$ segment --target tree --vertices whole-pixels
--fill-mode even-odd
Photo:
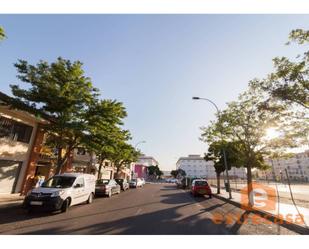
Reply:
[[[104,160],[111,159],[115,157],[116,150],[116,146],[127,141],[131,138],[129,131],[120,129],[122,128],[120,127],[123,123],[122,119],[127,115],[123,106],[120,102],[109,100],[101,100],[96,103],[90,107],[87,113],[88,126],[89,130],[84,142],[87,148],[95,153],[99,162],[98,179],[100,178],[103,164]]]
[[[292,61],[286,57],[277,57],[273,59],[275,69],[273,73],[269,74],[267,78],[259,82],[261,88],[269,94],[271,98],[274,98],[282,101],[288,104],[295,104],[308,110],[309,106],[309,51],[305,51],[303,56],[298,55],[296,61]],[[289,36],[289,40],[290,40],[287,44],[294,42],[298,43],[299,45],[304,44],[308,44],[309,40],[309,31],[300,29],[296,29],[291,32]],[[288,108],[292,108],[289,105]]]
[[[6,37],[5,32],[3,28],[3,27],[0,26],[0,41],[5,39]]]
[[[253,84],[247,91],[239,96],[238,101],[236,101],[229,103],[227,108],[218,116],[216,122],[212,122],[210,126],[204,128],[202,136],[206,142],[210,144],[221,141],[222,138],[225,141],[239,144],[237,152],[243,163],[243,165],[247,170],[248,200],[249,198],[251,206],[253,203],[250,194],[252,191],[252,168],[264,169],[269,167],[264,161],[264,156],[270,155],[273,152],[279,153],[284,151],[285,148],[295,146],[294,141],[290,140],[285,137],[281,136],[277,138],[269,139],[266,137],[267,129],[271,127],[277,127],[282,124],[283,120],[287,118],[279,113],[273,112],[264,108],[260,108],[261,104],[265,102],[265,97],[259,88],[255,88]]]
[[[163,175],[163,173],[160,169],[158,165],[154,165],[156,166],[149,166],[147,169],[149,177],[150,176],[160,177],[159,178]]]
[[[115,154],[114,152],[111,160],[112,160],[116,169],[117,176],[121,169],[122,169],[127,165],[128,165],[133,162],[136,162],[138,158],[141,154],[139,151],[135,150],[135,148],[131,145],[127,143],[123,142],[119,142],[121,143],[115,145]]]
[[[69,157],[74,148],[81,144],[87,130],[87,112],[90,106],[94,104],[98,95],[98,90],[93,87],[90,79],[84,76],[84,72],[82,68],[82,63],[78,61],[73,62],[60,58],[55,62],[50,64],[44,61],[40,61],[37,65],[30,65],[27,61],[21,60],[15,64],[18,72],[17,78],[26,83],[32,86],[27,89],[22,89],[17,85],[11,85],[13,95],[22,100],[23,104],[29,108],[33,108],[50,116],[51,125],[46,126],[45,129],[48,138],[47,143],[51,146],[57,149],[58,156],[56,173],[59,173]]]
[[[305,51],[302,55],[297,55],[295,61],[292,61],[286,57],[277,57],[273,59],[274,65],[274,71],[264,79],[256,79],[250,82],[249,86],[255,88],[259,88],[265,96],[265,101],[260,103],[260,109],[265,109],[276,113],[282,115],[281,122],[282,124],[280,128],[281,132],[284,133],[286,138],[293,139],[300,146],[308,144],[309,127],[308,124],[309,92],[309,51]],[[295,42],[299,45],[305,44],[307,45],[309,41],[309,31],[300,29],[290,31],[288,44]]]
[[[178,171],[177,170],[173,170],[169,173],[175,178],[176,178],[178,174]]]
[[[214,163],[215,173],[216,171],[217,185],[217,193],[220,194],[220,176],[225,170],[224,160],[223,153],[223,147],[225,150],[226,157],[228,169],[229,171],[233,165],[235,167],[240,167],[244,164],[243,163],[241,156],[241,145],[238,141],[232,142],[225,142],[219,141],[221,142],[214,142],[209,145],[208,151],[209,152],[205,153],[204,159],[207,161],[211,161]]]

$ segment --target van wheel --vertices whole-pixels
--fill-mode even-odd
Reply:
[[[61,208],[61,212],[67,212],[69,207],[69,201],[67,198],[63,203]]]
[[[94,196],[92,192],[89,196],[88,201],[87,199],[87,204],[91,204],[93,201]]]

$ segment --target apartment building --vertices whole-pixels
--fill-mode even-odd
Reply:
[[[192,177],[199,177],[208,179],[215,178],[216,178],[216,174],[213,162],[211,161],[205,161],[204,158],[199,155],[190,155],[187,157],[180,157],[176,163],[176,167],[177,169],[181,169],[185,171],[187,176]],[[232,178],[240,178],[245,179],[246,177],[246,170],[243,168],[238,168],[232,167],[229,171],[229,176]]]
[[[265,161],[272,167],[268,170],[264,171],[257,171],[257,177],[261,179],[269,179],[286,180],[287,179],[285,168],[289,176],[290,180],[294,181],[305,182],[309,182],[309,150],[305,151],[306,152],[298,153],[294,154],[294,156],[287,158],[269,159]]]
[[[199,155],[188,155],[188,157],[180,157],[177,162],[176,165],[176,169],[181,169],[185,171],[187,176],[190,177],[196,177],[207,178],[207,179],[211,178],[215,178],[216,176],[215,170],[213,166],[213,162],[209,161],[205,161],[204,158]]]

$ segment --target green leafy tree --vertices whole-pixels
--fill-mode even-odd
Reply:
[[[223,140],[229,142],[237,143],[239,150],[237,150],[245,168],[247,169],[247,176],[248,194],[252,192],[252,168],[263,169],[270,167],[264,161],[264,156],[269,156],[273,153],[282,153],[286,148],[295,146],[294,141],[282,136],[271,139],[267,138],[267,129],[271,127],[278,127],[286,117],[282,117],[280,113],[273,112],[264,108],[260,108],[261,104],[265,101],[265,97],[258,88],[251,86],[249,90],[239,96],[238,101],[236,101],[229,103],[227,108],[217,117],[217,121],[211,123],[211,125],[203,129],[204,133],[201,135],[207,143],[211,144]],[[251,196],[249,199],[251,205],[252,203]]]
[[[178,171],[177,170],[173,170],[169,173],[175,178],[176,178],[178,174]]]
[[[129,131],[120,129],[123,122],[123,118],[127,116],[125,109],[121,103],[116,101],[108,100],[100,100],[90,107],[87,113],[87,120],[88,134],[85,138],[83,142],[89,150],[93,151],[96,155],[99,163],[98,178],[100,178],[103,164],[104,160],[110,160],[115,157],[115,153],[117,152],[116,147],[119,144],[123,143],[131,138]]]
[[[50,116],[51,125],[45,127],[48,137],[47,143],[52,147],[56,148],[58,153],[56,173],[59,173],[69,157],[74,148],[78,147],[82,142],[88,129],[87,124],[87,113],[89,109],[97,100],[98,90],[93,87],[90,79],[84,76],[84,72],[82,68],[82,63],[78,61],[73,62],[60,58],[55,62],[50,64],[44,61],[40,61],[37,65],[30,65],[27,61],[21,60],[15,64],[18,72],[17,78],[31,86],[26,89],[22,89],[17,85],[11,85],[13,95],[22,100],[23,104],[29,108],[33,108]]]
[[[161,178],[161,177],[164,173],[160,170],[158,170],[156,174],[157,175],[160,180]]]
[[[0,41],[5,39],[6,37],[5,32],[3,28],[3,27],[0,26]]]
[[[308,124],[309,92],[309,51],[307,50],[301,55],[297,55],[295,60],[292,60],[286,57],[277,57],[273,59],[274,65],[274,71],[268,75],[265,79],[260,80],[256,79],[250,82],[250,86],[262,89],[263,93],[265,96],[265,101],[260,104],[260,108],[275,112],[281,115],[282,123],[280,130],[284,133],[287,138],[297,140],[298,146],[307,145],[308,143],[309,128]],[[289,36],[289,42],[286,44],[296,43],[299,45],[308,45],[309,39],[309,31],[300,29],[296,29],[291,32]]]
[[[292,61],[286,57],[277,57],[273,59],[274,65],[274,73],[269,74],[267,78],[259,82],[261,88],[267,92],[271,97],[282,101],[288,104],[295,104],[304,108],[307,109],[309,108],[309,51],[305,51],[303,55],[297,55],[297,59],[294,61]],[[309,31],[300,29],[296,29],[291,32],[289,36],[289,41],[287,44],[294,42],[298,43],[300,45],[304,44],[308,44],[309,40]],[[290,108],[292,106],[287,106]]]
[[[216,171],[217,187],[217,193],[220,194],[220,176],[225,170],[224,158],[223,153],[223,148],[225,151],[227,163],[228,169],[229,171],[233,165],[235,167],[240,167],[244,164],[243,163],[241,156],[242,154],[241,149],[241,145],[238,141],[230,142],[223,142],[219,141],[221,142],[215,142],[211,143],[208,149],[208,150],[207,154],[206,152],[204,158],[206,161],[211,161],[214,163],[215,173]]]
[[[163,174],[163,173],[160,169],[158,165],[154,165],[156,166],[149,166],[147,169],[148,175],[151,176],[157,177],[160,178]]]
[[[124,142],[120,142],[120,143],[115,145],[115,153],[113,154],[112,161],[113,162],[116,169],[116,175],[126,166],[130,165],[132,162],[136,162],[138,158],[141,154],[140,152],[136,150],[133,146],[129,144]]]

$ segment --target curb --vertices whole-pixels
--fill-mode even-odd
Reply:
[[[279,221],[280,222],[280,226],[284,227],[290,230],[292,230],[300,234],[305,235],[309,235],[309,229],[303,226],[295,224],[296,223],[287,223],[287,221],[273,214],[259,210],[255,209],[249,211],[264,217],[273,222],[277,222]],[[218,195],[219,194],[213,194],[214,197],[221,200],[225,201],[236,206],[240,208],[242,208],[242,206],[240,203],[229,199]]]

